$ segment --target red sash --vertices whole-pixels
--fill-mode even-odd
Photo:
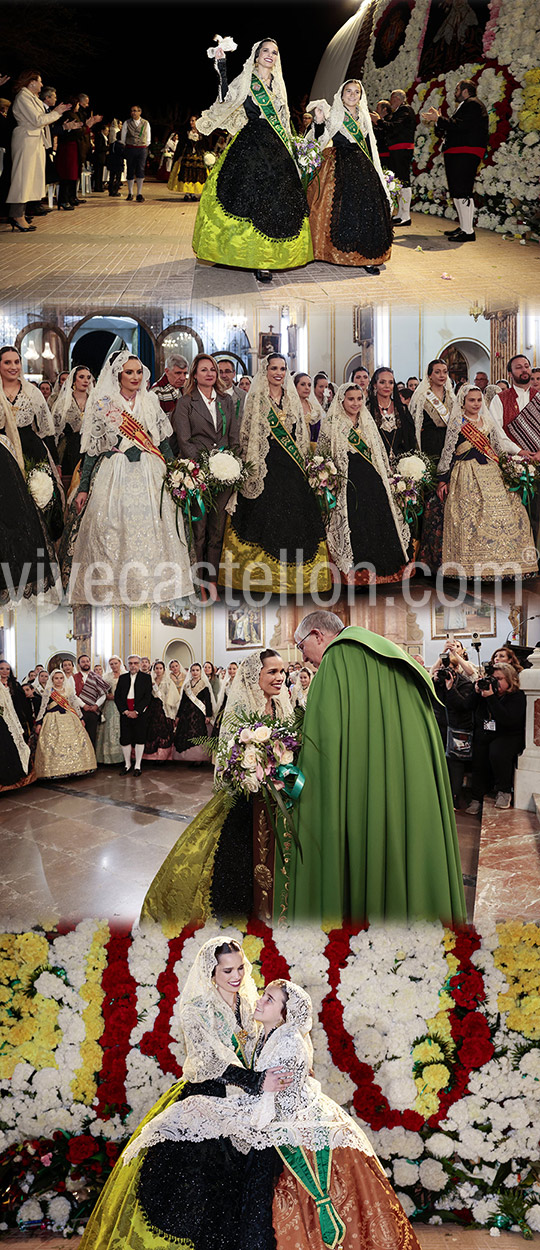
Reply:
[[[131,439],[143,450],[158,457],[165,463],[165,458],[152,441],[149,435],[130,413],[125,410],[122,414],[122,420],[120,426],[120,433]]]
[[[66,697],[53,688],[51,691],[50,696],[51,700],[55,702],[66,711],[72,711],[78,718],[78,714],[76,711],[71,705]]]
[[[461,432],[470,443],[488,459],[498,463],[499,457],[492,447],[486,435],[472,424],[471,422],[465,421],[461,428]]]
[[[135,709],[135,702],[134,698],[128,698],[127,701],[127,710],[132,711],[136,710]]]
[[[414,143],[399,143],[389,145],[389,151],[410,150],[414,150]]]
[[[464,146],[448,147],[444,151],[445,156],[452,154],[453,155],[469,154],[477,156],[480,160],[484,157],[486,149],[482,147]]]

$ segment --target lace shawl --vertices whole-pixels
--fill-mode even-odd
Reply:
[[[143,365],[143,380],[133,403],[125,400],[120,391],[119,377],[125,363],[131,358],[138,359],[128,350],[118,353],[112,365],[109,360],[101,372],[96,385],[89,397],[85,410],[81,439],[81,452],[94,457],[112,450],[119,443],[121,418],[124,411],[129,411],[149,435],[156,446],[171,436],[171,426],[155,395],[146,389],[150,377],[149,370]]]
[[[352,144],[357,142],[344,125],[344,120],[347,113],[353,116],[365,139],[368,140],[373,164],[382,184],[389,203],[392,203],[390,193],[384,176],[364,88],[357,78],[343,83],[336,93],[331,106],[324,100],[310,101],[306,111],[311,114],[316,107],[321,108],[325,115],[325,128],[319,140],[322,147],[327,146],[338,132]],[[361,95],[358,107],[358,116],[354,117],[343,103],[342,94],[344,87],[352,82],[358,83],[361,88]]]
[[[332,558],[341,572],[346,573],[354,567],[354,558],[351,544],[347,505],[348,458],[350,449],[348,437],[352,424],[343,407],[343,398],[351,384],[344,384],[339,389],[326,417],[324,433],[319,440],[318,449],[321,453],[330,455],[342,477],[342,485],[338,491],[336,508],[332,512],[327,534],[328,547]],[[359,415],[358,433],[370,450],[372,463],[382,480],[405,560],[410,539],[410,531],[394,500],[389,483],[390,468],[385,448],[375,421],[364,402]]]
[[[220,739],[229,736],[235,719],[239,713],[255,713],[262,716],[265,712],[266,697],[258,682],[262,669],[259,650],[242,661],[228,690],[226,707],[220,732]],[[292,714],[289,696],[284,682],[280,694],[272,699],[276,717],[281,720],[288,720]]]
[[[455,451],[462,425],[467,419],[464,414],[464,401],[469,391],[479,389],[471,383],[465,383],[455,397],[451,414],[448,423],[446,436],[440,460],[438,466],[438,474],[445,474],[451,469]],[[483,399],[481,408],[473,423],[481,432],[485,434],[494,450],[500,455],[505,452],[516,453],[516,445],[505,433],[491,414]]]
[[[153,695],[161,700],[165,714],[168,719],[174,719],[177,713],[180,701],[180,693],[174,682],[165,671],[160,683],[153,681]]]
[[[250,55],[245,62],[241,72],[228,86],[224,100],[219,99],[211,107],[203,112],[197,122],[197,129],[200,134],[208,135],[217,129],[226,130],[231,136],[236,134],[247,124],[247,117],[244,106],[245,100],[251,96],[251,77],[255,67],[255,54],[262,40],[258,40],[253,46]],[[271,94],[275,108],[286,131],[290,135],[290,118],[279,53],[273,70]]]
[[[236,1149],[245,1154],[252,1148],[260,1150],[281,1145],[298,1146],[310,1150],[341,1147],[356,1149],[368,1156],[375,1157],[373,1147],[356,1122],[331,1099],[322,1093],[320,1083],[309,1075],[313,1060],[313,1052],[309,1031],[305,1026],[290,1018],[290,995],[303,994],[308,1001],[311,1025],[311,1002],[301,987],[287,984],[287,1021],[275,1029],[256,1056],[254,1066],[256,1072],[282,1066],[293,1079],[287,1088],[277,1094],[263,1093],[255,1096],[228,1086],[226,1098],[199,1096],[176,1103],[148,1124],[122,1158],[127,1163],[141,1150],[165,1140],[197,1141],[227,1137]]]
[[[92,382],[87,393],[87,399],[84,410],[81,410],[74,396],[73,388],[76,371],[82,366],[76,366],[72,370],[60,389],[57,397],[51,407],[51,413],[54,424],[55,434],[58,439],[67,424],[76,432],[80,431],[82,423],[88,404],[88,399],[94,387]]]
[[[242,495],[251,499],[259,497],[263,491],[267,468],[267,459],[272,431],[267,419],[271,404],[267,375],[268,360],[263,360],[246,397],[240,428],[240,446],[244,460],[253,466],[252,473],[242,488]],[[294,439],[304,461],[310,450],[310,437],[299,397],[288,369],[284,381],[283,406],[280,410],[273,404],[283,425],[291,435],[294,427]]]
[[[54,436],[54,426],[51,414],[46,401],[40,390],[21,377],[21,389],[13,404],[8,400],[0,378],[0,403],[5,414],[9,408],[14,417],[18,428],[35,425],[37,432],[42,439],[47,437]]]
[[[36,717],[36,721],[42,720],[50,700],[53,688],[53,676],[60,674],[63,679],[63,688],[59,693],[65,698],[76,713],[79,719],[81,718],[81,705],[74,692],[75,688],[73,683],[73,692],[67,684],[65,676],[62,670],[56,669],[50,675],[46,685],[43,690],[41,704],[39,711]]]
[[[431,403],[431,382],[426,368],[419,384],[413,393],[409,403],[409,411],[414,420],[417,443],[421,447],[421,434],[423,425],[425,405]],[[447,377],[445,385],[444,407],[446,411],[446,417],[440,414],[443,421],[447,426],[455,396],[451,380]],[[433,396],[434,401],[438,397]]]
[[[179,704],[183,694],[199,709],[206,718],[207,712],[205,705],[197,696],[205,687],[210,692],[212,716],[216,715],[216,705],[214,696],[211,685],[203,672],[195,687],[191,683],[191,671],[188,670],[184,679],[180,694]]]
[[[14,707],[10,690],[7,686],[0,682],[0,713],[9,732],[14,742],[16,748],[23,768],[27,773],[30,756],[30,749],[25,741],[22,727]]]

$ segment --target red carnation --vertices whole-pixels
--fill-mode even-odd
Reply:
[[[94,1137],[88,1134],[84,1134],[70,1139],[67,1152],[69,1161],[75,1165],[79,1165],[94,1155],[99,1148]]]

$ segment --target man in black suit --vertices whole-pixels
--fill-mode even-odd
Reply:
[[[128,661],[128,673],[121,674],[118,680],[114,697],[120,716],[120,741],[125,762],[123,775],[127,775],[131,770],[131,749],[135,748],[135,759],[134,776],[141,776],[141,763],[144,750],[152,691],[152,679],[151,674],[140,672],[140,656],[129,656]]]
[[[215,448],[233,448],[239,445],[239,418],[236,411],[236,402],[225,391],[224,385],[220,380],[216,363],[211,356],[200,354],[193,360],[187,384],[171,418],[179,455],[197,461],[203,448],[209,451]],[[209,583],[215,585],[218,576],[226,517],[226,506],[232,491],[227,488],[219,492],[212,509],[206,509],[202,517],[192,525],[197,564],[207,563]],[[203,571],[199,568],[199,577]]]
[[[485,154],[489,135],[489,121],[486,108],[477,97],[475,83],[470,80],[460,80],[455,89],[454,98],[458,106],[452,117],[442,117],[439,110],[433,107],[421,115],[424,122],[434,122],[436,135],[443,138],[443,152],[449,191],[454,201],[459,221],[458,229],[446,231],[446,236],[454,242],[475,241],[474,222],[474,182],[479,165]]]

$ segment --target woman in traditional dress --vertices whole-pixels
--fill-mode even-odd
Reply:
[[[438,469],[440,499],[445,501],[442,558],[442,565],[446,575],[490,579],[537,574],[538,560],[527,510],[516,492],[511,493],[505,485],[499,464],[499,455],[505,451],[515,455],[516,445],[500,428],[487,409],[481,390],[472,383],[464,383],[456,396]]]
[[[58,455],[66,488],[68,488],[73,474],[80,460],[81,455],[80,444],[82,423],[88,399],[93,388],[93,379],[90,370],[85,365],[77,365],[70,373],[64,383],[51,409],[58,449]]]
[[[368,274],[380,274],[379,265],[390,259],[392,242],[390,196],[384,177],[364,89],[360,81],[353,79],[344,83],[336,93],[331,107],[324,101],[310,102],[307,110],[314,115],[314,135],[323,145],[333,143],[325,148],[318,176],[312,179],[308,192],[310,219],[315,259],[337,264],[363,267]]]
[[[114,1244],[126,1246],[126,1250],[165,1249],[173,1243],[199,1250],[267,1250],[271,1247],[274,1170],[280,1166],[273,1150],[245,1152],[226,1141],[207,1140],[157,1147],[124,1164],[125,1154],[117,1163],[94,1208],[81,1243],[82,1250],[111,1250]],[[255,1072],[249,1067],[258,1031],[253,1016],[257,995],[250,964],[237,941],[222,934],[204,943],[198,952],[181,993],[178,1011],[186,1052],[182,1077],[162,1096],[136,1130],[130,1144],[135,1144],[145,1124],[159,1116],[166,1108],[188,1097],[192,1104],[202,1097],[201,1109],[214,1098],[219,1101],[240,1088],[258,1105],[260,1096],[289,1088],[290,1076],[281,1068]]]
[[[186,201],[197,201],[200,197],[206,182],[208,171],[204,158],[207,145],[202,139],[197,129],[197,115],[190,116],[187,134],[177,144],[173,162],[168,181],[168,187],[172,192],[181,193]]]
[[[237,1221],[237,1247],[264,1250],[322,1250],[338,1245],[345,1250],[358,1246],[361,1229],[363,1250],[420,1250],[419,1244],[372,1146],[356,1120],[325,1094],[313,1073],[314,1054],[312,1041],[313,1009],[310,997],[300,985],[282,979],[269,982],[254,1008],[253,1017],[260,1030],[255,1043],[246,1043],[254,1074],[271,1073],[277,1078],[275,1092],[263,1088],[254,1096],[240,1082],[222,1098],[209,1091],[203,1102],[189,1096],[171,1103],[143,1125],[140,1134],[126,1147],[122,1162],[128,1169],[144,1151],[138,1194],[143,1203],[149,1199],[153,1210],[162,1216],[169,1206],[175,1163],[184,1160],[187,1147],[193,1143],[200,1152],[200,1142],[225,1141],[235,1149],[250,1153],[254,1176],[259,1180],[258,1203],[260,1218],[255,1241],[245,1241],[245,1221]],[[276,1155],[273,1169],[271,1151]],[[151,1182],[157,1188],[150,1194]]]
[[[324,411],[312,392],[312,384],[310,375],[302,372],[298,372],[293,375],[293,379],[300,401],[305,419],[309,432],[311,448],[314,449],[320,436],[325,416]]]
[[[25,785],[33,777],[29,776],[30,747],[25,737],[21,720],[14,705],[9,677],[11,673],[10,666],[3,662],[0,666],[0,792]]]
[[[357,384],[347,383],[340,387],[326,417],[325,433],[318,449],[324,454],[327,450],[341,476],[336,505],[330,514],[327,537],[330,554],[345,581],[353,583],[376,579],[392,579],[403,574],[411,534],[393,498],[389,482],[390,468],[381,435],[365,404],[362,390]]]
[[[100,597],[108,604],[166,602],[192,594],[193,585],[182,520],[167,492],[162,492],[164,462],[173,458],[168,440],[172,429],[155,396],[146,389],[150,371],[128,350],[117,353],[105,364],[87,406],[81,437],[82,464],[79,490],[70,511],[60,549],[60,558],[71,604],[87,604],[91,588],[96,603]],[[100,564],[100,585],[92,584],[92,570]],[[72,563],[76,571],[70,581]]]
[[[62,587],[57,586],[58,571],[52,546],[41,514],[30,495],[25,481],[24,458],[20,436],[12,406],[6,399],[0,387],[0,603],[14,605],[22,599],[37,595],[43,596],[43,604],[58,605]]]
[[[180,696],[187,673],[178,660],[174,659],[170,661],[168,668],[170,677],[175,686]]]
[[[151,920],[161,924],[168,937],[180,933],[185,925],[196,920],[205,922],[211,915],[222,917],[251,915],[253,908],[253,800],[239,796],[233,799],[221,788],[212,797],[174,846],[159,870],[146,895],[141,912],[141,920]],[[290,700],[284,684],[284,669],[280,654],[271,650],[258,650],[241,663],[229,688],[221,735],[226,741],[239,714],[254,713],[286,721],[291,717]]]
[[[392,370],[386,367],[379,367],[373,374],[370,380],[366,401],[367,406],[378,427],[391,466],[402,455],[413,450],[416,446],[416,434],[413,420],[406,406],[402,403]]]
[[[176,716],[178,712],[181,696],[175,684],[171,679],[162,661],[156,660],[153,665],[153,696],[151,700],[143,759],[153,761],[166,761],[172,758],[174,748],[173,743]]]
[[[121,674],[127,671],[119,656],[113,655],[109,661],[109,667],[105,674],[105,678],[110,688],[101,709],[101,718],[98,725],[96,741],[96,756],[98,763],[111,765],[122,764],[124,759],[120,742],[120,715],[116,706],[114,696],[118,680]]]
[[[191,763],[201,763],[209,760],[209,748],[203,744],[194,745],[193,740],[210,736],[212,721],[215,714],[215,702],[210,684],[199,663],[194,663],[190,667],[183,684],[176,717],[176,724],[174,736],[174,758]]]
[[[37,463],[45,461],[54,469],[58,459],[53,420],[47,403],[40,390],[26,380],[22,372],[22,360],[17,348],[10,346],[0,347],[0,398],[5,411],[9,405],[14,415],[18,429],[24,456],[28,460]]]
[[[58,779],[84,775],[94,772],[97,766],[94,750],[84,725],[79,700],[65,690],[65,678],[62,670],[57,669],[52,672],[44,691],[41,708],[36,720],[36,732],[38,739],[35,760],[35,774],[38,779]]]
[[[436,469],[443,451],[448,423],[454,400],[454,392],[446,363],[440,358],[429,362],[421,380],[413,393],[409,406],[409,412],[414,421],[418,447],[431,458]],[[427,503],[422,523],[422,530],[417,560],[426,564],[433,573],[440,567],[442,556],[442,538],[444,514],[444,505],[438,495],[434,494]]]
[[[304,465],[310,449],[309,436],[300,400],[283,356],[274,352],[262,362],[246,400],[240,430],[240,445],[245,461],[251,465],[250,475],[238,494],[235,506],[230,500],[228,511],[232,513],[226,527],[223,548],[221,579],[226,586],[244,590],[249,586],[293,593],[300,588],[312,593],[330,588],[331,582],[324,528],[319,504],[307,481]]]
[[[307,202],[293,154],[290,119],[278,48],[274,40],[266,39],[255,44],[239,76],[228,86],[223,48],[215,50],[215,62],[220,78],[219,98],[216,104],[204,112],[197,122],[198,133],[206,135],[221,127],[234,137],[214,168],[202,192],[193,238],[193,247],[198,259],[253,270],[260,281],[271,281],[273,270],[296,268],[311,261],[313,257]]]

